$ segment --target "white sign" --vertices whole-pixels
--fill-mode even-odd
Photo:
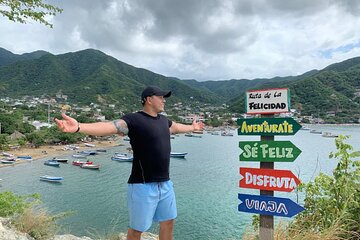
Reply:
[[[290,106],[289,89],[285,88],[280,88],[276,89],[251,90],[246,92],[246,110],[245,108],[247,114],[271,114],[289,112],[290,110]]]

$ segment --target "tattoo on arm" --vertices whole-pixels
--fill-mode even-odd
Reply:
[[[124,135],[128,134],[128,130],[129,131],[126,125],[125,127],[121,126],[121,125],[119,120],[115,120],[114,122],[113,120],[113,123],[115,126],[117,130],[117,133],[120,134],[126,134]]]

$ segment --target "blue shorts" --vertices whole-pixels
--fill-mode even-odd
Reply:
[[[173,184],[170,180],[165,182],[160,182],[140,184],[128,184],[128,206],[130,222],[129,228],[142,232],[147,231],[151,226],[153,221],[157,222],[161,222],[174,219],[176,218],[177,214],[175,195],[173,187]]]

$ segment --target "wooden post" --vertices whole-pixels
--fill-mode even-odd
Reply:
[[[274,238],[274,217],[269,215],[260,215],[260,219],[259,238],[261,240],[273,240]],[[274,169],[274,162],[260,162],[260,168]],[[262,190],[260,190],[260,195],[269,196],[274,196],[274,191]],[[261,136],[261,141],[274,141],[274,136]],[[274,117],[274,114],[269,114],[265,116],[270,118]],[[260,115],[263,116],[265,115]]]

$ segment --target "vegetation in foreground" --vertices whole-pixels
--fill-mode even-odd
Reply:
[[[274,235],[274,239],[283,240],[281,239],[296,240],[340,240],[344,239],[351,240],[360,239],[360,162],[353,159],[360,157],[360,151],[353,151],[353,147],[345,142],[348,136],[340,136],[335,141],[337,152],[331,152],[329,157],[337,159],[338,163],[331,176],[321,173],[316,177],[314,181],[307,184],[301,184],[298,189],[305,192],[304,206],[306,210],[299,214],[291,223],[281,223],[277,225]],[[246,232],[243,238],[248,240],[253,239],[258,239],[258,233]],[[259,220],[259,216],[254,216],[253,226],[255,231],[258,232]]]

